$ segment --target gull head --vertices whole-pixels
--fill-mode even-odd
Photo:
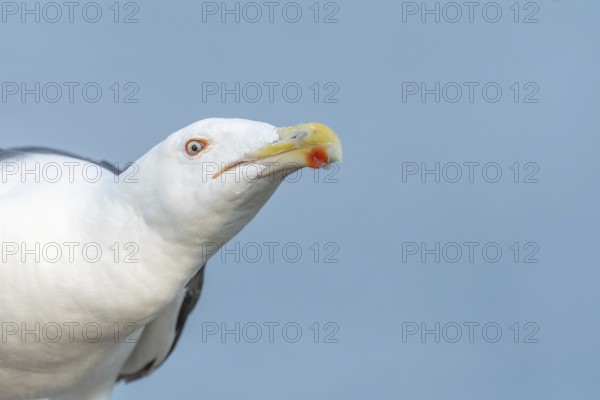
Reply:
[[[240,231],[258,212],[288,175],[304,167],[320,168],[342,160],[342,147],[338,137],[331,128],[319,123],[310,123],[281,128],[265,123],[241,119],[220,119],[214,118],[200,121],[176,132],[155,147],[138,161],[140,187],[145,191],[145,195],[137,194],[136,198],[142,198],[141,211],[148,224],[161,230],[161,234],[173,236],[177,241],[187,238],[202,242],[209,240],[227,241]]]

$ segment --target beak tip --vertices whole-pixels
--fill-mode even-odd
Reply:
[[[307,124],[311,129],[316,139],[326,145],[329,155],[329,164],[334,163],[339,163],[343,162],[343,150],[341,142],[338,136],[333,129],[326,125],[321,123],[311,123]]]
[[[290,157],[301,157],[299,162],[303,163],[306,162],[309,167],[316,168],[337,162],[341,162],[343,158],[342,144],[336,133],[328,126],[317,122],[313,122],[296,126],[281,128],[277,128],[277,133],[279,140],[251,155],[253,158],[260,159],[276,156],[281,156],[285,153]]]

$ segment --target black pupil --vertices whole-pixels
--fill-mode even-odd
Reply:
[[[199,151],[199,146],[197,144],[193,144],[195,145],[192,145],[192,151],[195,152]]]

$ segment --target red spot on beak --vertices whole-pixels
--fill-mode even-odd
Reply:
[[[321,167],[329,163],[329,159],[327,151],[322,147],[313,147],[307,154],[307,162],[309,167],[316,169]]]

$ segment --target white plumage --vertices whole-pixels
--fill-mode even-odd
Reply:
[[[135,379],[150,373],[164,361],[172,349],[188,314],[198,297],[202,281],[202,267],[214,252],[214,244],[222,245],[238,233],[256,214],[278,187],[285,175],[305,166],[315,167],[341,159],[341,145],[334,133],[324,125],[310,124],[280,129],[267,124],[245,120],[209,119],[194,124],[175,133],[155,147],[120,176],[102,168],[102,177],[95,182],[95,171],[85,160],[37,149],[31,150],[0,151],[2,178],[0,185],[0,323],[0,399],[18,400],[45,397],[68,399],[108,400],[118,378]],[[62,179],[55,181],[55,170],[62,172]]]

